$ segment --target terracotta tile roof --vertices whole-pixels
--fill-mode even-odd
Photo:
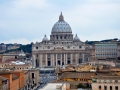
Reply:
[[[12,80],[14,80],[20,77],[16,76],[18,75],[13,74],[12,76]]]
[[[111,71],[120,71],[120,68],[119,68],[113,67],[115,68],[110,68]]]
[[[68,69],[63,69],[62,72],[69,71],[76,71],[73,69],[66,68]]]
[[[92,75],[93,77],[95,75],[95,73],[89,72],[75,72],[73,73],[69,72],[65,72],[67,73],[62,73],[61,77],[64,78],[86,78],[90,79]]]
[[[4,71],[0,71],[0,75],[5,74],[12,74],[8,71],[2,70]]]
[[[108,69],[104,69],[96,71],[99,73],[104,72],[108,73],[106,72],[110,72],[110,70]]]
[[[0,77],[0,81],[8,80],[8,78],[1,76]]]
[[[100,79],[114,79],[118,80],[119,79],[120,81],[120,76],[116,75],[109,75],[111,76],[107,75],[98,75],[96,76],[95,77],[95,78]]]
[[[17,61],[14,59],[8,59],[4,62],[6,63],[10,63],[12,61]]]

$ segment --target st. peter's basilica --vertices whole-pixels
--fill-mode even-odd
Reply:
[[[53,66],[69,64],[80,64],[80,63],[88,61],[90,56],[91,56],[91,46],[87,45],[83,42],[81,41],[77,35],[77,33],[73,38],[72,30],[69,24],[65,21],[63,16],[62,13],[61,13],[59,17],[58,23],[57,21],[52,28],[50,37],[50,41],[45,34],[44,39],[43,37],[42,42],[36,42],[36,43],[32,45],[32,53],[34,64],[35,67],[48,66]]]

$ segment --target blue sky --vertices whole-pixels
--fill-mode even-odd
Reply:
[[[0,34],[1,32],[0,39],[0,43],[19,43],[26,44],[32,42],[36,42],[36,41],[40,42],[44,36],[46,34],[49,39],[50,36],[52,27],[58,20],[61,11],[62,11],[65,21],[71,26],[73,34],[75,35],[77,33],[81,41],[84,41],[89,40],[87,41],[95,40],[99,40],[116,38],[120,39],[120,0],[0,0]]]

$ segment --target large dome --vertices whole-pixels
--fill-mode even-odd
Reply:
[[[61,15],[59,17],[59,21],[55,23],[52,29],[52,33],[57,33],[55,32],[59,33],[57,32],[63,33],[61,32],[65,33],[67,32],[68,33],[72,33],[72,31],[70,26],[66,21],[65,23],[64,18],[61,12]]]

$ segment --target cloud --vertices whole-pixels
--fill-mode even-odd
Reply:
[[[17,39],[13,39],[2,41],[0,41],[2,43],[9,44],[10,43],[15,44],[13,43],[24,44],[25,45],[26,44],[30,44],[31,42],[36,43],[37,41],[41,41],[43,39],[41,38],[42,39],[37,38],[32,40],[29,40],[25,38],[21,38]]]
[[[1,14],[0,21],[0,33],[1,31],[0,41],[3,42],[10,43],[10,42],[14,43],[20,41],[18,42],[25,43],[32,42],[34,39],[36,43],[36,40],[41,41],[41,40],[46,33],[49,38],[51,32],[52,26],[57,22],[61,11],[63,11],[63,14],[66,22],[71,26],[73,33],[74,34],[78,33],[79,36],[81,40],[98,40],[116,37],[114,38],[119,38],[118,33],[120,33],[120,27],[119,23],[120,19],[120,11],[119,13],[120,7],[120,1],[118,0],[76,0],[76,2],[75,2],[71,0],[67,1],[68,0],[59,0],[61,1],[55,0],[50,0],[52,1],[46,0],[12,0],[7,2],[3,1],[0,5],[0,10]],[[95,35],[104,35],[103,37],[98,37]],[[101,32],[106,32],[106,37],[105,34]],[[115,34],[111,35],[113,32]],[[107,32],[110,33],[108,35]],[[112,33],[108,32],[111,31]]]
[[[46,0],[17,0],[10,3],[13,4],[14,8],[18,8],[16,9],[20,8],[18,9],[24,9],[35,8],[39,8],[39,9],[43,8],[47,6]]]
[[[89,35],[84,36],[79,34],[78,36],[79,36],[81,41],[87,41],[85,40],[92,41],[98,41],[108,39],[112,39],[116,38],[120,39],[119,36],[120,30],[116,30],[106,29],[103,31],[105,32],[93,33]],[[115,35],[115,36],[114,37],[114,35]]]

